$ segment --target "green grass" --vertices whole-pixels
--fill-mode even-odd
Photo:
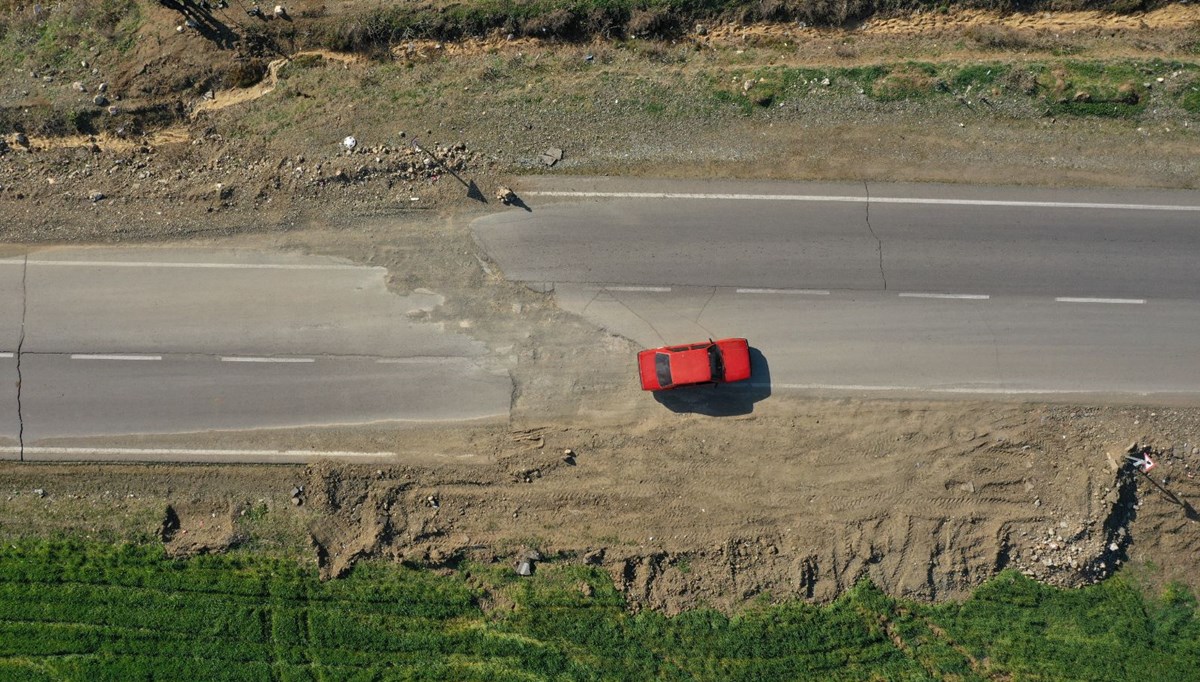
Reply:
[[[142,22],[141,8],[135,0],[63,0],[59,2],[38,4],[42,12],[35,12],[33,3],[0,3],[0,64],[61,67],[90,57],[88,49],[94,47],[105,51],[110,47],[125,53],[133,44],[135,35]]]
[[[1119,577],[1089,589],[1063,590],[1042,586],[1011,572],[1000,575],[964,602],[932,605],[895,600],[864,582],[828,606],[758,600],[733,617],[703,608],[670,618],[648,610],[632,615],[606,573],[589,567],[542,563],[534,578],[520,579],[506,565],[469,565],[450,576],[387,563],[363,563],[345,579],[321,583],[312,570],[287,561],[245,554],[171,561],[155,546],[22,541],[0,548],[0,679],[92,680],[161,679],[251,680],[394,679],[433,680],[662,680],[1189,679],[1200,656],[1200,623],[1195,596],[1177,586],[1152,599]]]

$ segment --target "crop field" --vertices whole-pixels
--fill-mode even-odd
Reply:
[[[0,549],[0,679],[67,680],[586,680],[659,679],[782,680],[1189,679],[1200,656],[1200,628],[1194,596],[1176,587],[1151,600],[1120,576],[1094,588],[1066,591],[1041,586],[1014,573],[1004,573],[963,603],[924,605],[893,600],[865,582],[827,607],[798,602],[772,604],[766,599],[734,617],[703,608],[669,618],[655,612],[630,613],[606,574],[579,565],[547,563],[532,578],[518,578],[508,567],[466,565],[448,575],[380,562],[361,565],[346,579],[323,583],[293,563],[250,555],[205,556],[182,562],[163,558],[160,547],[33,541]]]

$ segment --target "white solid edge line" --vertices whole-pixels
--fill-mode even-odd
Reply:
[[[13,358],[15,353],[11,352],[0,352],[0,358]]]
[[[735,293],[742,294],[773,294],[796,295],[829,295],[830,291],[824,290],[794,289],[753,288],[738,288]]]
[[[670,287],[650,286],[606,286],[601,288],[609,291],[632,292],[650,292],[663,293],[672,291]]]
[[[639,192],[546,191],[531,191],[524,194],[535,196],[597,198],[671,199],[829,202],[854,203],[951,205],[976,206],[1053,208],[1072,209],[1108,209],[1200,212],[1200,206],[1157,204],[1132,204],[1089,202],[1055,202],[1003,200],[949,199],[892,197],[873,197],[770,194]]]
[[[220,361],[225,362],[269,363],[312,363],[316,360],[312,358],[295,358],[273,357],[232,356],[222,356]]]
[[[119,454],[140,455],[176,455],[209,456],[327,456],[333,457],[356,456],[395,456],[392,452],[319,451],[297,450],[226,450],[202,449],[129,448],[46,447],[37,447],[1,446],[0,452],[7,453],[44,454],[115,455]]]
[[[1108,298],[1061,297],[1056,297],[1055,302],[1078,303],[1096,303],[1119,304],[1144,304],[1147,299],[1130,299]]]
[[[468,358],[457,356],[429,356],[425,357],[395,358],[381,358],[374,360],[378,364],[421,364],[444,363],[466,360]]]
[[[990,299],[990,295],[964,294],[950,294],[928,293],[898,293],[899,297],[930,299],[955,299],[978,300],[986,300]]]
[[[158,355],[132,355],[110,354],[72,354],[69,359],[76,360],[103,360],[134,361],[158,361],[162,360],[162,356]]]
[[[31,260],[3,259],[0,264],[93,267],[161,268],[210,269],[284,270],[386,270],[386,268],[375,266],[343,264],[276,264],[181,262],[125,261],[85,261],[53,260]]]
[[[1072,389],[1015,389],[993,388],[969,388],[965,387],[945,388],[890,385],[853,385],[815,384],[755,383],[751,382],[750,386],[797,390],[869,391],[874,392],[912,392],[958,394],[1035,395],[1068,394],[1094,394],[1107,392],[1102,390]],[[1152,391],[1123,391],[1120,393],[1130,393],[1138,395],[1152,395]]]

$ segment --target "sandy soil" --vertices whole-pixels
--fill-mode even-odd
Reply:
[[[1193,505],[1200,487],[1191,475],[1200,467],[1200,418],[1195,411],[998,404],[780,400],[761,414],[728,420],[672,415],[609,423],[524,423],[501,429],[404,432],[390,437],[413,449],[457,454],[360,468],[321,461],[307,467],[236,467],[0,465],[0,518],[6,519],[6,536],[50,529],[100,537],[127,534],[135,526],[148,538],[160,533],[173,553],[223,550],[233,544],[297,553],[332,578],[366,555],[450,568],[466,560],[511,562],[528,547],[550,560],[594,563],[607,569],[635,605],[673,612],[703,603],[730,609],[752,598],[827,600],[865,576],[891,593],[925,599],[957,598],[1002,568],[1015,568],[1052,584],[1079,585],[1099,580],[1129,561],[1154,585],[1177,579],[1195,585],[1194,556],[1200,548],[1200,528]],[[1110,462],[1121,460],[1134,433],[1159,462],[1150,478]]]

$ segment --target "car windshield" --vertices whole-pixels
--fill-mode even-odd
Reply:
[[[708,352],[711,374],[714,381],[722,381],[724,378],[724,368],[722,355],[718,346],[714,344],[708,347]]]
[[[658,352],[655,356],[655,365],[656,375],[659,386],[664,387],[670,386],[672,382],[672,378],[670,366],[670,356],[666,353]]]

